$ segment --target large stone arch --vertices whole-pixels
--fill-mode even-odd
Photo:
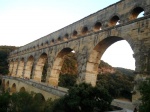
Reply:
[[[30,78],[32,71],[33,67],[34,57],[31,55],[32,56],[28,57],[25,67],[24,75],[24,79],[25,78],[31,79]]]
[[[34,77],[33,75],[34,79],[35,80],[39,82],[41,82],[42,76],[43,68],[46,62],[48,57],[46,53],[42,53],[38,59],[34,69]]]
[[[23,73],[24,65],[25,61],[24,63],[24,58],[21,58],[21,60],[19,62],[17,74],[17,77],[22,77]]]
[[[64,56],[70,53],[73,49],[72,49],[68,47],[65,47],[67,48],[63,48],[60,52],[59,51],[55,58],[53,64],[53,65],[50,72],[49,76],[47,80],[48,83],[54,86],[58,86],[59,75],[63,64],[64,58]]]
[[[99,42],[93,49],[90,53],[88,57],[85,71],[84,77],[80,77],[84,79],[82,80],[85,80],[86,83],[91,83],[94,87],[96,84],[97,77],[98,71],[98,67],[100,63],[100,60],[103,54],[109,46],[110,46],[114,43],[121,40],[125,40],[123,38],[116,36],[110,36],[106,38]]]

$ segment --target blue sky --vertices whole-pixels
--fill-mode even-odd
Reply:
[[[93,13],[110,5],[119,1],[120,0],[0,0],[0,45],[5,45],[22,46],[37,39],[42,37],[70,24],[83,18]],[[123,41],[122,42],[118,42],[111,47],[110,46],[104,55],[103,55],[102,59],[107,62],[111,64],[113,66],[120,66],[122,67],[134,69],[135,67],[134,62],[135,64],[134,60],[132,56],[133,52],[127,42]]]

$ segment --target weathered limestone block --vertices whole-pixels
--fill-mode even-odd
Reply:
[[[96,84],[97,76],[97,74],[95,74],[87,73],[86,71],[85,76],[85,82],[88,83],[89,83],[93,86],[97,85]]]

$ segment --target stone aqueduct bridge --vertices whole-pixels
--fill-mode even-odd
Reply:
[[[50,85],[57,86],[59,80],[59,76],[63,62],[63,57],[74,49],[78,65],[78,77],[77,82],[79,83],[83,82],[90,83],[94,86],[96,83],[98,70],[98,66],[100,62],[101,57],[107,48],[114,43],[121,40],[126,40],[131,47],[134,53],[135,62],[136,68],[135,70],[137,74],[137,78],[135,80],[137,83],[143,76],[147,76],[150,72],[150,0],[122,0],[118,2],[101,10],[82,19],[55,32],[43,37],[24,46],[23,46],[16,50],[10,53],[10,55],[8,59],[9,63],[9,75],[16,77],[26,77],[38,82],[41,82],[42,71],[46,58],[48,61],[48,65],[46,81],[45,83]],[[136,17],[144,10],[144,17],[138,18]],[[135,88],[136,91],[136,85]]]

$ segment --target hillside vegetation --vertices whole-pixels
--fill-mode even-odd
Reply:
[[[2,75],[8,74],[8,64],[7,60],[9,53],[17,48],[18,47],[12,46],[0,46],[0,74],[4,74]]]

